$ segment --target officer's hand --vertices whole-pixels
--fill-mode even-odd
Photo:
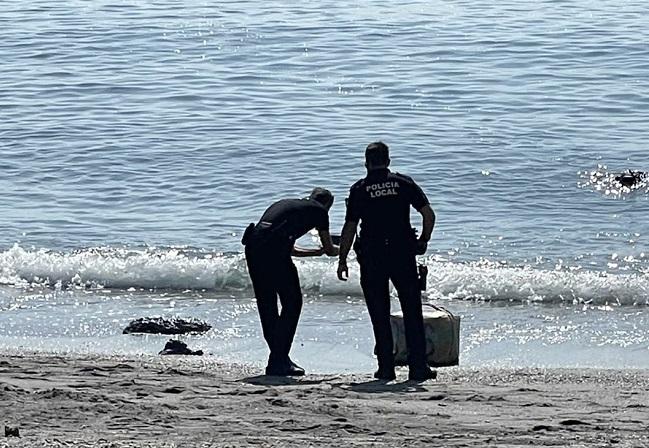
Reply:
[[[422,255],[426,253],[427,247],[428,242],[420,239],[417,240],[416,249],[416,254],[418,255]]]
[[[338,279],[342,281],[346,281],[349,277],[347,264],[346,261],[339,260],[337,272]]]

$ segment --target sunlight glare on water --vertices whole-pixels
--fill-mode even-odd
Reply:
[[[647,366],[647,341],[639,328],[646,328],[649,263],[646,239],[649,234],[647,177],[626,184],[619,180],[624,173],[647,173],[646,128],[649,93],[646,5],[639,1],[409,1],[313,2],[253,1],[219,3],[123,0],[46,2],[6,3],[0,11],[0,58],[3,69],[0,96],[0,340],[3,348],[138,353],[156,353],[164,337],[124,338],[119,332],[127,320],[149,314],[194,314],[213,321],[216,329],[196,340],[215,355],[255,363],[265,356],[240,241],[243,229],[277,198],[306,196],[314,185],[328,187],[337,197],[330,214],[332,233],[340,232],[349,186],[364,175],[363,150],[369,142],[381,139],[391,146],[392,169],[411,176],[423,187],[437,215],[436,227],[426,256],[419,259],[431,270],[425,299],[444,303],[464,316],[463,357],[466,364]],[[361,296],[356,263],[351,263],[352,282],[336,281],[334,260],[299,260],[303,290],[313,303],[305,307],[297,353],[316,369],[365,369],[371,367],[371,336]]]

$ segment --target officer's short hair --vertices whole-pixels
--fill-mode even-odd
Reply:
[[[387,145],[381,141],[377,141],[369,144],[366,148],[365,153],[365,157],[367,165],[376,166],[387,165],[389,161],[389,149]]]
[[[330,191],[324,188],[320,187],[315,187],[310,194],[309,199],[314,200],[325,206],[333,203],[334,197]]]

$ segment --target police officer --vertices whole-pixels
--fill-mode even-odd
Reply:
[[[335,198],[327,189],[315,188],[309,197],[304,199],[285,199],[274,203],[266,210],[257,224],[250,224],[244,234],[242,242],[245,246],[245,254],[249,272],[254,289],[264,337],[270,350],[266,371],[266,375],[289,376],[304,375],[304,370],[290,360],[289,353],[296,330],[302,306],[302,295],[297,270],[290,256],[319,256],[324,253],[330,256],[338,256],[338,247],[333,244],[329,231],[329,221],[328,212]],[[295,246],[295,241],[313,228],[317,229],[323,247],[316,249],[306,249]],[[281,313],[278,309],[278,295],[281,306]]]
[[[430,369],[426,363],[425,340],[422,312],[421,293],[419,289],[416,255],[425,253],[435,222],[435,216],[427,198],[421,189],[410,177],[391,172],[388,168],[390,163],[388,146],[382,142],[374,142],[367,146],[365,153],[367,176],[354,184],[350,189],[344,227],[342,231],[337,275],[340,280],[346,280],[348,276],[347,256],[354,240],[359,220],[361,224],[359,241],[354,245],[360,266],[360,280],[371,320],[375,339],[378,369],[374,375],[377,379],[390,380],[395,379],[393,344],[390,322],[390,308],[389,279],[393,283],[397,291],[403,314],[408,352],[409,379],[420,381],[436,378],[436,372]],[[423,226],[421,235],[418,239],[410,223],[410,209],[412,205],[423,217]]]

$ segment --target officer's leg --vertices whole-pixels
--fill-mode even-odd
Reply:
[[[390,323],[390,307],[389,282],[387,273],[380,257],[367,255],[360,260],[361,284],[371,321],[374,333],[379,370],[376,374],[376,378],[389,379],[394,378],[394,360],[392,335]]]
[[[275,350],[273,354],[274,358],[281,361],[289,361],[289,353],[296,331],[300,315],[303,302],[297,269],[289,257],[288,259],[281,262],[281,266],[276,277],[276,284],[282,309],[277,322],[275,333]]]
[[[277,302],[277,294],[274,284],[274,264],[268,258],[263,256],[246,247],[246,260],[253,287],[262,328],[263,335],[272,354],[273,351],[275,330],[279,318],[279,314]]]
[[[390,262],[390,275],[397,291],[403,314],[406,339],[408,350],[408,361],[410,369],[427,369],[425,347],[425,337],[422,313],[421,293],[419,289],[416,261],[414,254],[402,253],[393,253]]]

